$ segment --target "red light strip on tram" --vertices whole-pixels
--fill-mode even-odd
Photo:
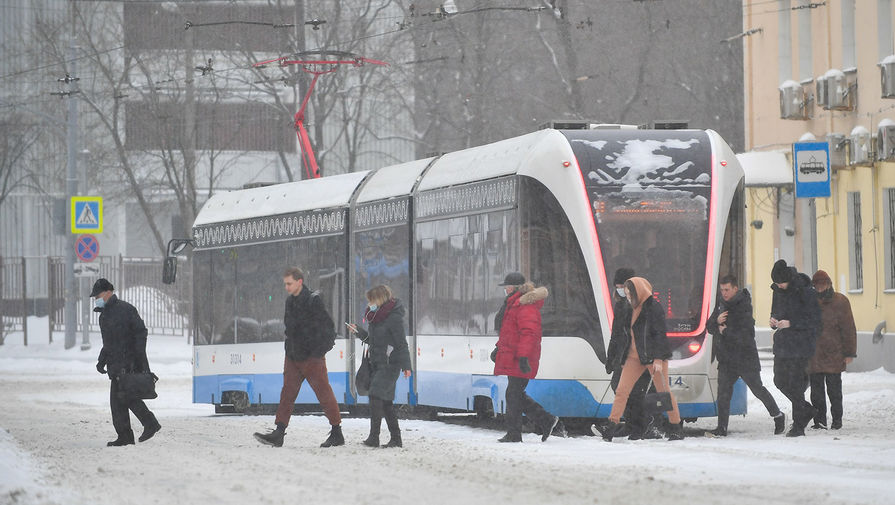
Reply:
[[[576,156],[573,155],[574,164],[581,181],[581,187],[584,194],[584,201],[587,205],[590,222],[591,238],[593,246],[596,251],[597,267],[597,271],[603,293],[604,303],[608,321],[609,328],[611,328],[614,316],[612,308],[611,299],[608,288],[608,282],[605,272],[605,267],[594,220],[594,214],[587,191],[586,183]]]

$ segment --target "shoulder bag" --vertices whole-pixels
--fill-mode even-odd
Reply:
[[[368,354],[368,350],[366,345],[363,345],[362,360],[360,365],[355,374],[355,386],[359,396],[368,396],[369,394],[372,381],[372,368]]]
[[[154,373],[148,372],[132,372],[119,375],[117,379],[119,383],[117,393],[119,398],[126,401],[135,400],[139,400],[154,399],[158,396],[155,390],[155,384],[159,379]]]

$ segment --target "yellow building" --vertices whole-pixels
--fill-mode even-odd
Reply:
[[[742,39],[744,54],[746,152],[739,156],[747,175],[747,286],[752,288],[757,326],[766,326],[770,310],[770,273],[773,262],[781,258],[809,275],[823,268],[833,280],[834,288],[849,297],[859,332],[859,356],[855,368],[870,369],[883,365],[884,355],[895,356],[895,336],[885,339],[885,322],[895,333],[895,48],[893,0],[745,0],[744,5],[744,32],[727,43]],[[795,141],[826,142],[830,150],[830,197],[795,198],[792,153]],[[872,343],[875,330],[878,343]]]

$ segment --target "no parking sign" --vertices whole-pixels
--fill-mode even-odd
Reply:
[[[75,252],[79,259],[84,262],[92,262],[98,256],[99,248],[99,243],[95,236],[87,234],[79,236],[75,244]]]

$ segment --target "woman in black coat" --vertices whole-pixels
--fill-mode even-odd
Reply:
[[[367,291],[366,296],[369,305],[366,310],[364,319],[368,324],[368,331],[355,325],[348,325],[349,330],[369,346],[369,357],[372,369],[372,380],[369,395],[371,410],[371,423],[369,436],[363,443],[370,447],[379,447],[379,436],[382,417],[385,417],[391,438],[387,444],[381,447],[403,447],[397,416],[394,411],[393,401],[395,394],[396,382],[401,373],[408,379],[411,374],[411,362],[403,322],[405,310],[400,301],[394,298],[389,286],[379,285]]]

